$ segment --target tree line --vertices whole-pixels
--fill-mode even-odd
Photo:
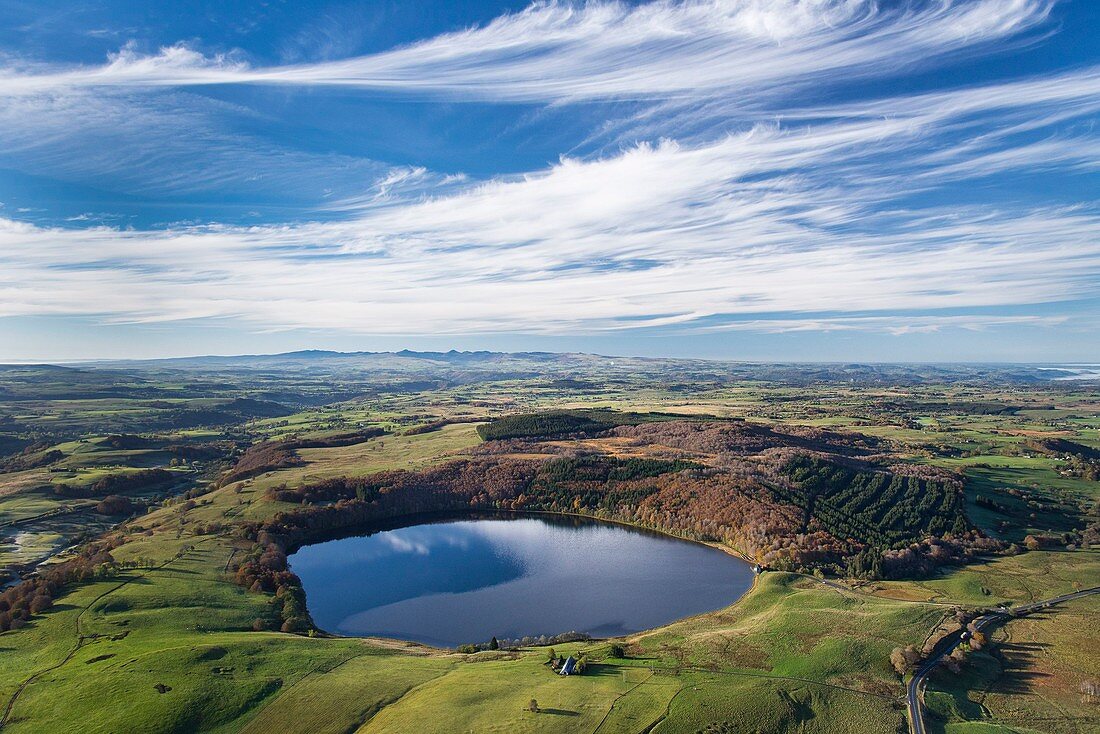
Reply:
[[[76,557],[50,566],[41,571],[33,578],[27,579],[0,592],[0,632],[21,628],[26,625],[32,615],[39,614],[49,609],[58,593],[66,584],[108,578],[114,575],[118,567],[110,551],[122,542],[117,538],[90,544],[82,549]]]

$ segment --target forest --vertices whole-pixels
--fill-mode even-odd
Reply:
[[[633,425],[650,422],[675,420],[686,416],[667,413],[641,413],[604,410],[562,410],[516,414],[495,419],[478,427],[478,433],[485,441],[494,440],[528,438],[550,438],[571,435],[593,435],[618,426]]]
[[[880,548],[898,547],[929,536],[962,536],[973,530],[964,513],[961,483],[956,480],[936,480],[877,471],[859,471],[819,458],[803,455],[794,458],[782,468],[797,488],[784,496],[806,511],[807,523],[812,519],[838,537],[853,537]]]

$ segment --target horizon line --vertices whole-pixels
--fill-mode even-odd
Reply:
[[[626,354],[606,354],[582,351],[527,350],[508,351],[504,350],[418,350],[405,348],[398,350],[358,350],[304,349],[279,352],[245,353],[213,353],[144,357],[46,359],[0,359],[0,367],[64,366],[75,365],[95,366],[99,364],[164,362],[211,359],[253,359],[283,357],[298,355],[328,355],[336,357],[373,356],[473,355],[479,354],[508,356],[517,355],[541,355],[591,357],[610,360],[623,359],[654,361],[704,362],[720,364],[772,365],[914,365],[1021,366],[1042,368],[1059,367],[1079,368],[1100,367],[1100,361],[1052,361],[916,360],[819,360],[747,359],[685,356],[649,356]]]

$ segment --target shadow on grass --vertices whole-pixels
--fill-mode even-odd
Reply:
[[[166,575],[202,575],[202,572],[192,569],[173,567],[167,567],[165,568],[160,568],[152,570],[150,573]]]
[[[1039,670],[1039,654],[1051,645],[1044,643],[1013,643],[1005,642],[998,645],[997,652],[1002,661],[1003,671],[1002,676],[993,684],[992,689],[1000,693],[1013,694],[1027,694],[1033,692],[1035,683],[1042,679],[1051,677],[1050,673]]]
[[[561,709],[545,708],[539,708],[538,714],[546,714],[562,716],[580,716],[579,712]]]
[[[580,675],[583,677],[595,677],[620,676],[621,672],[627,666],[616,666],[604,664],[590,663],[586,665],[584,672]]]
[[[55,603],[46,610],[39,613],[45,616],[49,616],[55,613],[68,611],[79,610],[83,609],[83,607],[67,603]]]

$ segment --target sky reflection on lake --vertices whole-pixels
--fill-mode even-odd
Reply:
[[[301,577],[315,623],[333,633],[356,636],[380,635],[444,646],[506,638],[579,631],[602,637],[629,633],[730,604],[750,587],[753,573],[745,563],[713,548],[619,526],[571,519],[519,517],[435,522],[320,543],[303,548],[291,557],[291,569]]]

